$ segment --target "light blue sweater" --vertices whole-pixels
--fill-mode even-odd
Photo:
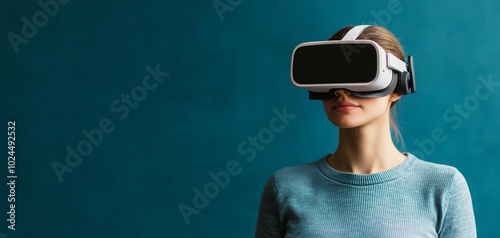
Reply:
[[[315,237],[385,237],[451,237],[456,238],[467,237],[476,237],[476,229],[470,193],[464,177],[456,168],[423,161],[408,153],[407,159],[397,167],[383,172],[368,175],[340,172],[329,166],[326,156],[315,162],[307,164],[283,169],[273,174],[266,184],[261,201],[255,237]]]

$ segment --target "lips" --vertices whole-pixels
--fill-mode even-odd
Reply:
[[[333,104],[333,109],[337,112],[347,112],[355,109],[359,107],[359,106],[353,103],[346,101],[338,101]]]

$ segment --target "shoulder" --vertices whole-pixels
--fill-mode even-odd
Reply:
[[[476,237],[476,231],[474,214],[472,205],[472,201],[468,185],[462,173],[456,168],[451,166],[433,163],[419,160],[415,167],[423,176],[420,180],[425,182],[421,189],[435,195],[430,197],[436,202],[436,213],[438,216],[437,226],[439,229],[438,233],[440,237]]]
[[[467,187],[465,179],[461,172],[456,168],[452,166],[430,162],[421,160],[415,157],[416,162],[413,171],[418,176],[420,181],[425,183],[426,185],[434,187],[438,187],[445,190],[449,190],[455,187]]]
[[[449,165],[440,164],[422,160],[416,157],[415,158],[416,161],[414,169],[417,172],[426,174],[431,175],[434,177],[445,178],[451,178],[458,175],[461,175],[457,168],[454,167]],[[412,156],[414,155],[409,155]]]
[[[273,174],[273,177],[277,180],[281,180],[296,179],[300,177],[308,177],[312,175],[317,173],[318,169],[318,162],[320,161],[313,161],[315,162],[311,162],[304,164],[293,166],[286,167],[277,171]]]
[[[285,178],[290,176],[305,175],[309,174],[312,172],[317,171],[317,165],[318,161],[308,163],[294,166],[292,166],[286,167],[277,171],[273,175],[278,178]]]
[[[294,166],[286,167],[275,172],[271,177],[269,182],[273,183],[276,188],[280,190],[288,190],[301,189],[314,186],[321,177],[321,173],[319,171],[318,164],[321,159],[316,161],[304,164]]]

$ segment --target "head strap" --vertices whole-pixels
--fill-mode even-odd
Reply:
[[[345,41],[356,40],[358,36],[362,33],[364,29],[370,26],[371,25],[359,25],[354,27],[340,40]]]

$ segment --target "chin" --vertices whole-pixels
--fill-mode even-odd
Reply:
[[[340,129],[347,129],[359,127],[363,125],[363,123],[358,121],[342,119],[334,119],[330,120],[331,123]]]

